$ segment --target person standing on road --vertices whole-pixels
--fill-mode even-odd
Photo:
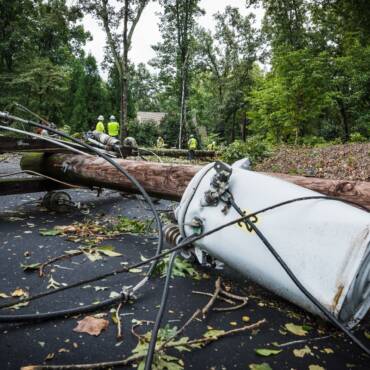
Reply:
[[[164,140],[160,135],[157,140],[157,144],[156,144],[159,149],[164,147],[165,145]]]
[[[97,124],[96,125],[95,131],[96,131],[100,133],[105,133],[104,118],[102,115],[99,115]]]
[[[113,137],[117,139],[118,139],[120,128],[120,126],[116,119],[114,115],[110,115],[110,120],[107,125],[108,131],[109,136]]]
[[[189,151],[188,154],[188,158],[189,160],[193,160],[195,156],[195,151],[197,148],[198,144],[197,139],[193,136],[195,135],[190,135],[190,139],[188,141],[188,147]]]

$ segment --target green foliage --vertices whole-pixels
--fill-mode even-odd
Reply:
[[[367,140],[361,133],[357,132],[353,132],[350,136],[350,142],[355,143],[362,142],[366,142]]]
[[[323,137],[313,136],[315,135],[312,135],[308,136],[304,136],[302,139],[302,144],[309,146],[316,146],[321,145],[326,143],[326,141]]]
[[[226,147],[222,152],[222,160],[226,162],[231,164],[236,161],[240,159],[247,158],[254,164],[260,161],[269,155],[269,150],[268,145],[263,142],[260,137],[256,136],[248,138],[245,142],[238,140],[235,141]]]
[[[183,361],[179,358],[174,356],[169,355],[163,351],[161,353],[155,352],[152,365],[152,369],[159,370],[165,369],[170,370],[184,370],[184,365]],[[147,353],[150,339],[152,334],[149,332],[144,335],[133,350],[132,352],[134,356],[144,356],[144,360],[141,361],[138,366],[138,370],[143,370],[145,363],[145,357]],[[164,328],[159,329],[157,337],[157,346],[160,346],[174,336],[177,330],[177,327],[170,327],[167,323]],[[174,345],[179,344],[174,348],[180,352],[185,350],[188,351],[190,350],[186,345],[189,340],[189,337],[183,337],[178,340],[173,340],[168,343],[170,345]]]
[[[156,142],[159,135],[159,130],[158,125],[154,122],[146,122],[140,123],[136,120],[130,120],[128,126],[128,131],[129,135],[134,137],[140,146],[145,146],[150,147],[154,146]]]
[[[150,225],[148,221],[144,221],[135,219],[131,219],[123,216],[119,216],[114,222],[113,229],[116,231],[128,233],[139,234],[147,233]]]
[[[199,280],[201,277],[200,273],[196,270],[192,264],[181,257],[177,256],[175,259],[172,271],[171,277],[184,277],[189,276],[197,280]],[[166,256],[157,263],[155,272],[162,277],[166,277],[168,270],[168,264],[171,256]]]

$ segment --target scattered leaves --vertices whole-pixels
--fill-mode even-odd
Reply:
[[[78,325],[73,329],[73,331],[81,333],[86,333],[90,335],[98,336],[104,330],[108,327],[109,323],[109,321],[104,319],[99,319],[92,316],[86,316],[84,319],[77,321]]]

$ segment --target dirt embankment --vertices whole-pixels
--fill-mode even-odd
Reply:
[[[294,175],[311,176],[330,179],[357,180],[366,181],[370,181],[370,143],[335,145],[323,147],[293,147],[283,146],[276,150],[271,156],[255,166],[256,171],[285,173]]]

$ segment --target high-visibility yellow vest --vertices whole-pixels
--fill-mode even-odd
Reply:
[[[190,138],[188,142],[188,146],[189,150],[195,150],[197,147],[197,142],[196,138]]]
[[[114,121],[113,122],[109,122],[107,126],[108,126],[108,134],[111,136],[118,136],[119,134],[119,123]]]
[[[158,148],[162,148],[164,145],[164,139],[160,137],[157,139],[157,146]]]
[[[96,129],[95,130],[100,133],[105,133],[105,129],[104,124],[103,122],[99,121],[96,126]]]

